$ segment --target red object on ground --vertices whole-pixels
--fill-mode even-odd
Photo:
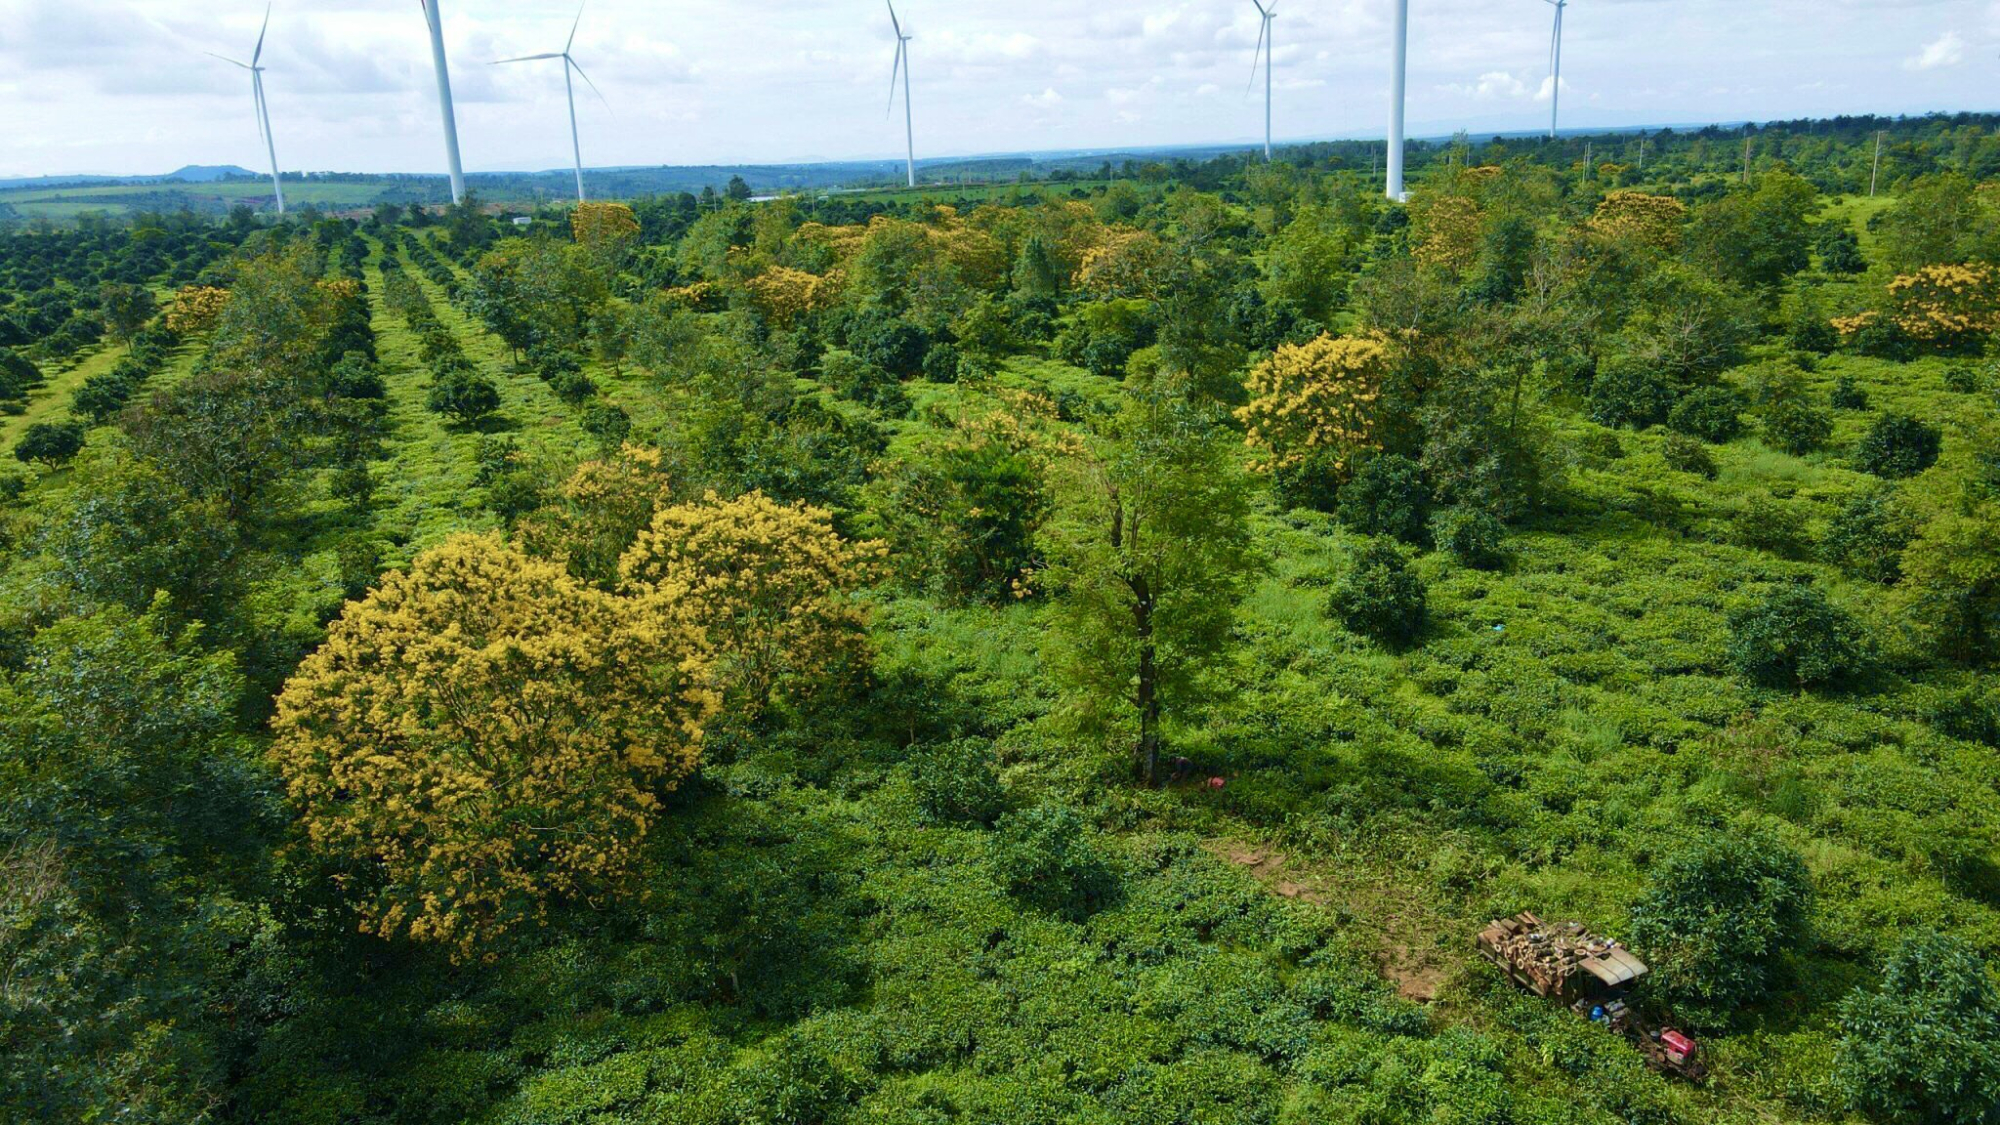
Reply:
[[[1220,777],[1212,777],[1208,783],[1208,787],[1214,790],[1220,790],[1224,788],[1225,780]]]
[[[1663,1045],[1669,1050],[1677,1055],[1684,1056],[1692,1055],[1695,1050],[1695,1043],[1690,1039],[1677,1031],[1667,1030],[1662,1033],[1660,1038]]]

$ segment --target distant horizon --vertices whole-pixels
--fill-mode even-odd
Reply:
[[[981,161],[1075,159],[1093,156],[1142,155],[1189,151],[1261,150],[1262,139],[1243,138],[1231,140],[962,152],[917,156],[918,167]],[[1561,128],[1561,136],[1697,131],[1710,128],[1766,127],[1780,122],[1819,121],[1863,117],[1912,120],[1963,115],[2000,115],[2000,109],[1962,108],[1893,113],[1860,111],[1823,115],[1620,124],[1580,124]],[[712,169],[733,170],[841,167],[879,165],[901,169],[903,157],[898,155],[747,161],[705,161],[603,164],[584,163],[585,173]],[[71,171],[0,175],[0,187],[26,182],[100,179],[117,180],[168,180],[187,170],[227,170],[232,177],[267,178],[269,174],[238,164],[187,161],[165,171],[135,172]],[[1419,143],[1444,141],[1466,132],[1475,140],[1497,137],[1514,139],[1541,135],[1545,130],[1529,128],[1506,129],[1429,122],[1413,125],[1408,140]],[[283,176],[305,178],[320,174],[445,180],[442,169],[285,168]],[[1384,142],[1387,132],[1303,137],[1276,137],[1274,143],[1281,149],[1318,144]],[[542,168],[466,168],[468,178],[570,176],[571,168],[561,165]]]

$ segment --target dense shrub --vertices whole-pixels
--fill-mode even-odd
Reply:
[[[942,342],[932,346],[924,358],[922,370],[925,379],[939,383],[954,383],[959,380],[961,372],[962,354],[957,345],[949,342]]]
[[[1856,493],[1833,518],[1821,543],[1821,558],[1863,579],[1883,584],[1894,584],[1900,576],[1902,551],[1915,536],[1915,528],[1908,516],[1898,509],[1894,488],[1882,486]]]
[[[1080,920],[1107,903],[1116,890],[1116,880],[1097,843],[1095,830],[1074,810],[1066,806],[1044,804],[1001,816],[993,848],[995,873],[1009,893],[1033,905],[1070,920]]]
[[[1820,268],[1828,274],[1850,275],[1866,272],[1867,266],[1856,231],[1848,224],[1840,221],[1829,221],[1822,224],[1815,235],[1814,248],[1820,260]]]
[[[1504,565],[1506,558],[1506,528],[1496,517],[1483,509],[1456,506],[1440,510],[1432,517],[1430,528],[1432,539],[1437,549],[1454,557],[1460,564],[1474,569],[1495,570]]]
[[[1865,390],[1861,388],[1851,375],[1844,373],[1838,376],[1830,396],[1830,405],[1837,410],[1859,411],[1868,408],[1869,399]]]
[[[1342,524],[1352,530],[1366,535],[1388,535],[1409,543],[1421,543],[1426,530],[1431,498],[1420,465],[1397,454],[1384,454],[1367,459],[1339,492],[1337,515]]]
[[[892,417],[901,417],[908,413],[910,406],[908,398],[896,376],[886,369],[854,353],[831,349],[821,358],[821,377],[844,398],[873,407]]]
[[[1329,597],[1329,611],[1349,629],[1395,648],[1413,644],[1421,636],[1427,621],[1427,594],[1421,578],[1409,568],[1401,552],[1390,541],[1377,539],[1360,549]]]
[[[1589,398],[1591,419],[1602,425],[1640,429],[1665,421],[1674,405],[1674,393],[1670,384],[1648,362],[1631,356],[1616,356],[1602,362],[1592,384]]]
[[[1804,689],[1819,686],[1836,686],[1861,672],[1867,664],[1865,635],[1853,617],[1829,601],[1815,586],[1796,584],[1783,587],[1730,617],[1730,656],[1737,671],[1748,679],[1770,687]]]
[[[1006,808],[1006,793],[997,773],[992,745],[977,739],[960,739],[937,747],[913,760],[912,784],[920,814],[930,823],[991,825]]]
[[[1841,1037],[1835,1076],[1855,1108],[1885,1121],[1945,1125],[1989,1125],[2000,1120],[2000,993],[1977,951],[1961,941],[1932,932],[1908,936],[1883,968],[1878,986],[1859,988],[1840,1004]]]
[[[1659,861],[1649,876],[1645,892],[1630,914],[1630,940],[1655,971],[1650,983],[1683,1017],[1714,1025],[1730,1022],[1740,1007],[1760,1002],[1772,991],[1783,956],[1804,941],[1812,887],[1803,860],[1782,845],[1752,833],[1716,833],[1675,850]]]
[[[1941,447],[1942,431],[1907,415],[1891,412],[1880,417],[1863,438],[1856,450],[1855,468],[1886,479],[1901,479],[1917,475],[1937,463]]]
[[[64,464],[73,458],[82,450],[85,440],[85,429],[81,423],[73,422],[37,423],[29,426],[20,439],[15,449],[15,457],[22,462],[38,462],[51,466]]]
[[[1713,443],[1724,443],[1739,435],[1743,428],[1741,414],[1747,405],[1741,394],[1731,388],[1718,385],[1698,389],[1681,398],[1673,407],[1667,420],[1668,427],[1678,433]]]
[[[1984,381],[1977,367],[1969,363],[1956,363],[1946,369],[1943,376],[1943,381],[1947,390],[1959,394],[1974,394],[1980,391]]]
[[[1662,446],[1662,455],[1668,467],[1674,471],[1694,474],[1712,480],[1718,475],[1718,468],[1707,446],[1697,439],[1676,433],[1667,435]]]
[[[459,364],[447,368],[435,378],[426,396],[426,408],[433,412],[444,415],[460,425],[476,425],[497,410],[501,403],[498,387],[491,378],[469,365]]]
[[[1764,434],[1767,441],[1776,448],[1796,456],[1808,453],[1822,446],[1832,435],[1833,421],[1828,412],[1801,395],[1782,398],[1767,405],[1763,411]]]

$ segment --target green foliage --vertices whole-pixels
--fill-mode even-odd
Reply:
[[[1739,435],[1743,429],[1741,414],[1748,407],[1742,395],[1727,386],[1711,386],[1697,389],[1682,397],[1673,407],[1667,419],[1667,426],[1677,433],[1697,438],[1705,442],[1720,444],[1727,442]]]
[[[1641,429],[1666,421],[1674,405],[1674,392],[1649,361],[1634,356],[1616,355],[1602,361],[1591,386],[1589,399],[1591,419],[1605,426]]]
[[[464,426],[475,426],[497,411],[501,404],[498,387],[490,377],[468,365],[455,365],[444,370],[435,377],[425,397],[426,408]]]
[[[2000,991],[1980,957],[1963,942],[1931,932],[1908,936],[1883,967],[1878,985],[1860,987],[1840,1004],[1841,1038],[1836,1077],[1854,1107],[1881,1120],[1936,1125],[1989,1125],[2000,1118]]]
[[[1893,584],[1901,577],[1901,555],[1916,531],[1908,515],[1897,502],[1897,494],[1893,488],[1884,486],[1861,491],[1852,496],[1831,521],[1821,544],[1822,558],[1865,580],[1887,585]]]
[[[1851,375],[1843,374],[1838,376],[1830,397],[1830,404],[1835,410],[1858,411],[1868,409],[1869,399],[1865,390],[1861,389]]]
[[[1808,453],[1822,446],[1833,434],[1833,420],[1828,412],[1814,403],[1803,394],[1786,396],[1770,403],[1762,409],[1763,432],[1766,440],[1778,449],[1796,456]]]
[[[1371,540],[1354,553],[1350,564],[1329,595],[1328,610],[1350,630],[1399,649],[1417,642],[1427,625],[1428,605],[1427,591],[1421,577],[1411,570],[1401,551],[1388,540]]]
[[[1001,816],[993,842],[993,865],[1000,884],[1022,900],[1067,920],[1078,921],[1105,905],[1116,892],[1117,880],[1097,845],[1095,832],[1074,809],[1059,805],[1039,805]]]
[[[1430,520],[1430,535],[1437,549],[1454,557],[1462,565],[1479,570],[1496,570],[1503,566],[1507,558],[1506,529],[1498,519],[1483,509],[1460,507],[1439,509]]]
[[[1687,239],[1690,256],[1717,278],[1751,288],[1773,288],[1809,265],[1814,232],[1808,220],[1819,205],[1818,194],[1809,182],[1791,173],[1780,171],[1762,175],[1752,188],[1735,190],[1696,209],[1691,218]]]
[[[1649,983],[1682,1017],[1711,1025],[1730,1023],[1744,1007],[1762,1002],[1775,987],[1782,964],[1805,941],[1812,890],[1804,862],[1781,844],[1752,832],[1711,833],[1673,850],[1655,864],[1641,898],[1631,909],[1629,938],[1654,971]]]
[[[1718,475],[1718,467],[1708,448],[1701,440],[1678,433],[1666,435],[1662,445],[1662,456],[1668,468],[1712,480]]]
[[[996,769],[992,745],[977,739],[960,739],[937,746],[913,761],[912,784],[920,814],[932,824],[992,825],[1006,808],[1007,796]]]
[[[1339,493],[1337,515],[1343,525],[1363,535],[1388,535],[1408,543],[1422,543],[1427,532],[1431,497],[1419,464],[1397,454],[1383,454],[1366,460]]]
[[[1856,448],[1855,468],[1882,478],[1894,480],[1914,476],[1933,466],[1938,460],[1942,437],[1940,430],[1905,414],[1889,413],[1878,418]]]
[[[50,467],[56,467],[67,463],[82,451],[85,440],[84,426],[76,422],[39,422],[31,425],[25,430],[14,451],[16,459],[22,462],[38,462]]]
[[[1851,225],[1840,221],[1830,221],[1820,224],[1814,237],[1814,253],[1819,257],[1821,270],[1829,274],[1850,275],[1866,272],[1867,266],[1858,237]]]
[[[1868,667],[1868,651],[1865,635],[1853,617],[1832,602],[1814,585],[1794,584],[1783,586],[1733,614],[1730,619],[1730,658],[1737,671],[1751,681],[1771,687],[1802,690],[1822,686],[1841,687]]]

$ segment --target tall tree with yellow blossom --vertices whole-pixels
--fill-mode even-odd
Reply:
[[[1614,191],[1600,201],[1587,226],[1592,232],[1616,242],[1669,253],[1679,248],[1689,214],[1684,203],[1675,198],[1632,191]]]
[[[609,591],[617,586],[619,560],[641,532],[650,526],[656,513],[672,503],[671,481],[662,469],[663,457],[658,449],[627,444],[615,456],[579,464],[558,491],[557,498],[524,518],[516,531],[520,542],[532,555],[564,559],[572,576]]]
[[[1260,468],[1285,469],[1315,455],[1328,455],[1336,471],[1344,470],[1352,455],[1376,448],[1376,409],[1389,365],[1389,351],[1382,339],[1371,337],[1333,337],[1325,334],[1303,345],[1285,345],[1253,369],[1247,382],[1251,401],[1234,413],[1246,425],[1248,445],[1260,451]]]
[[[717,709],[697,631],[666,603],[624,600],[578,583],[557,563],[532,559],[491,536],[461,535],[425,553],[332,623],[325,645],[301,665],[278,699],[271,753],[313,847],[352,866],[347,885],[367,931],[448,945],[457,957],[476,956],[509,929],[544,920],[557,900],[593,900],[615,891],[634,866],[639,846],[659,812],[661,797],[696,767],[704,725]]]
[[[801,699],[865,655],[864,618],[850,594],[867,579],[880,545],[847,541],[834,530],[829,512],[805,505],[784,505],[756,491],[730,501],[711,494],[702,502],[661,510],[619,563],[626,590],[647,599],[664,600],[701,627],[716,661],[715,671],[735,714],[752,719],[780,692]]]

